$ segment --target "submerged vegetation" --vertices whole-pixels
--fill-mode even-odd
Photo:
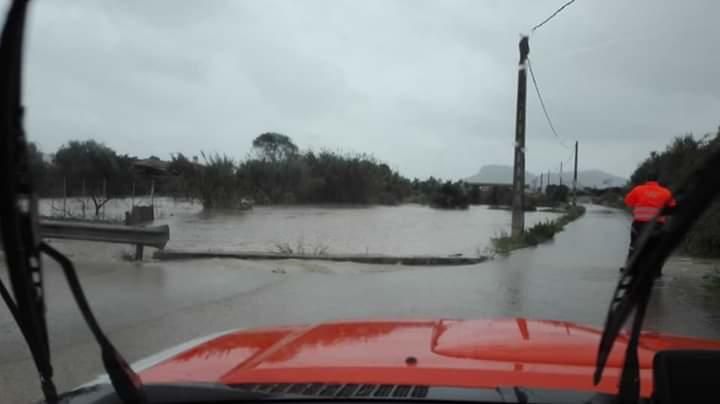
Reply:
[[[321,244],[309,245],[302,240],[298,240],[294,246],[287,242],[281,243],[276,243],[273,251],[272,252],[284,255],[311,256],[327,256],[329,247],[326,245]]]
[[[582,216],[585,212],[585,207],[581,206],[569,206],[561,216],[555,219],[538,223],[525,230],[520,236],[514,237],[505,232],[491,239],[491,251],[500,255],[507,255],[512,251],[518,249],[537,245],[553,239],[555,234],[563,230],[566,225]]]

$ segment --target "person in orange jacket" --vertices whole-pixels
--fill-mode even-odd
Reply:
[[[667,221],[667,217],[663,215],[664,211],[667,207],[672,208],[676,207],[676,202],[671,191],[658,183],[656,175],[650,175],[645,183],[635,186],[626,196],[624,200],[625,204],[632,209],[633,221],[631,227],[631,238],[628,256],[632,255],[636,246],[637,241],[648,223],[650,223],[657,217],[654,224],[653,234]],[[656,241],[656,235],[651,235],[647,243],[652,243]],[[662,275],[660,267],[656,275],[658,277]]]

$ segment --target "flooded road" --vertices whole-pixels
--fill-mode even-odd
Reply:
[[[380,206],[275,206],[269,207],[259,206],[247,211],[233,210],[203,212],[199,203],[176,201],[170,198],[154,198],[156,224],[167,224],[171,227],[169,248],[271,252],[283,247],[310,252],[321,250],[333,254],[445,255],[456,254],[475,256],[482,253],[488,246],[490,238],[498,235],[510,228],[510,211],[489,209],[485,206],[472,206],[467,210],[439,210],[420,205]],[[72,217],[83,217],[83,203],[85,206],[84,217],[93,217],[92,202],[69,198],[64,205],[61,199],[43,199],[40,204],[41,214],[52,215],[67,210]],[[133,204],[148,205],[152,202],[148,197],[112,200],[104,207],[103,218],[120,221]],[[556,217],[558,213],[542,212],[527,212],[525,221],[528,226]]]
[[[170,224],[171,236],[170,247],[198,249],[204,248],[257,251],[274,251],[278,246],[287,245],[294,249],[322,249],[331,254],[359,253],[403,255],[439,255],[460,254],[472,256],[479,254],[488,246],[490,238],[510,228],[510,211],[489,209],[485,206],[473,206],[466,210],[440,210],[418,205],[351,207],[318,206],[258,207],[245,212],[178,213],[159,222]],[[530,212],[526,216],[528,226],[559,216],[555,213]]]
[[[283,261],[265,262],[217,259],[179,262],[148,262],[137,264],[99,258],[100,251],[110,252],[111,248],[98,244],[93,254],[79,253],[84,243],[56,242],[58,247],[75,254],[82,282],[101,323],[121,351],[132,361],[192,338],[227,329],[363,318],[471,318],[520,316],[529,318],[565,320],[601,326],[627,248],[629,221],[623,213],[591,206],[586,215],[570,225],[551,243],[535,248],[517,251],[512,256],[466,267],[419,267],[385,266],[307,261]],[[720,292],[706,288],[702,277],[716,264],[674,257],[666,267],[664,280],[657,288],[648,310],[647,329],[692,336],[720,338]],[[68,389],[87,381],[101,370],[97,349],[71,300],[57,267],[47,267],[48,310],[57,383],[61,389]],[[0,311],[0,394],[11,402],[26,402],[39,397],[39,389],[28,353],[6,310]],[[477,229],[478,234],[488,230]]]

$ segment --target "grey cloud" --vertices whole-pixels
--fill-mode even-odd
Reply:
[[[485,164],[511,164],[519,35],[559,6],[560,1],[392,0],[388,1],[282,0],[256,1],[75,1],[45,0],[32,3],[27,58],[28,134],[48,151],[73,138],[95,137],[124,153],[165,156],[173,152],[221,151],[242,158],[255,135],[268,130],[287,132],[302,148],[329,148],[372,153],[410,176],[465,177]],[[720,3],[710,0],[688,2],[616,1],[578,1],[531,36],[531,61],[557,129],[567,142],[581,141],[582,165],[626,176],[650,150],[663,147],[673,136],[692,131],[699,134],[714,130],[720,122],[720,84],[712,77],[719,58],[715,39],[720,33],[715,17],[720,11]],[[549,131],[532,89],[528,87],[528,170],[535,171],[554,169],[568,154]]]

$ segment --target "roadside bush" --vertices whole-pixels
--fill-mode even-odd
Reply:
[[[585,213],[585,207],[581,206],[569,206],[565,214],[554,220],[549,220],[538,223],[525,230],[520,236],[512,237],[506,232],[501,233],[498,237],[491,238],[492,251],[500,255],[507,255],[513,250],[537,245],[547,241],[553,239],[555,234],[563,230],[567,224],[577,219]]]
[[[668,185],[672,188],[677,186],[695,167],[699,162],[703,161],[710,152],[720,146],[720,129],[714,134],[708,134],[698,140],[691,134],[677,137],[662,152],[652,151],[646,160],[642,162],[631,176],[631,186],[637,185],[647,180],[649,175],[657,175],[662,183]],[[692,228],[681,246],[681,252],[694,256],[709,257],[720,257],[720,203],[714,203]],[[682,195],[676,195],[678,205],[682,207]]]
[[[528,229],[523,233],[522,238],[524,244],[530,246],[534,246],[553,238],[556,233],[562,230],[563,225],[558,221],[549,220],[547,221],[538,223]]]
[[[683,251],[688,254],[693,256],[710,257],[716,257],[720,256],[720,202],[716,202],[708,210],[695,224],[685,239],[682,246]]]
[[[442,209],[468,209],[470,202],[467,192],[465,191],[464,186],[461,182],[453,183],[448,181],[441,186],[433,195],[431,201],[431,207]]]
[[[509,233],[502,231],[498,236],[491,238],[491,243],[492,247],[489,251],[501,255],[507,255],[513,250],[525,247],[521,238],[515,238],[511,237]]]
[[[203,153],[206,163],[200,174],[200,180],[196,184],[198,193],[205,209],[211,209],[215,208],[228,209],[240,207],[243,196],[241,191],[238,187],[235,175],[235,164],[233,160],[227,156],[213,155],[206,157]]]

